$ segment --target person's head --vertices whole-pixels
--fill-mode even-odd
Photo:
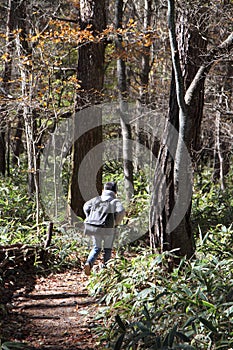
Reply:
[[[105,183],[104,188],[104,190],[108,190],[113,191],[116,195],[117,191],[117,186],[116,182],[112,181],[113,182],[109,182]]]

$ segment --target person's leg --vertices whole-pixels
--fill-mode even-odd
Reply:
[[[112,249],[114,238],[114,230],[113,232],[109,232],[104,235],[104,253],[103,260],[105,267],[106,265],[106,263],[111,259]]]
[[[94,264],[94,263],[98,257],[101,251],[101,239],[100,235],[93,235],[92,237],[93,247],[89,254],[89,255],[85,264],[84,269],[86,275],[90,275],[90,271]]]
[[[91,267],[95,264],[94,263],[98,257],[101,251],[101,248],[94,246],[90,252],[88,257],[87,259],[87,263],[89,263]]]
[[[104,258],[103,256],[104,266],[105,266],[107,262],[111,259],[112,249],[113,248],[104,248]]]

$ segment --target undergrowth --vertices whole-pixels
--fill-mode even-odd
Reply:
[[[97,316],[103,320],[105,327],[99,329],[100,341],[104,341],[108,344],[106,348],[131,350],[140,349],[223,349],[230,350],[233,346],[233,261],[231,248],[233,229],[220,226],[207,234],[202,242],[199,242],[196,258],[192,261],[182,260],[179,265],[172,273],[168,273],[167,258],[168,253],[160,254],[151,254],[146,250],[142,251],[135,257],[130,259],[120,256],[110,263],[107,270],[93,276],[90,281],[89,288],[92,293],[101,296],[102,312]]]
[[[0,245],[3,246],[18,244],[39,247],[43,248],[47,239],[47,233],[50,222],[45,220],[41,209],[41,222],[38,227],[35,223],[35,216],[36,210],[35,199],[28,196],[27,191],[27,184],[22,174],[17,173],[17,176],[6,178],[0,178],[0,188],[1,192],[0,205]],[[77,266],[80,260],[79,258],[86,251],[83,247],[84,243],[84,239],[79,229],[54,224],[51,244],[47,249],[47,266],[54,270],[58,270],[65,267]],[[39,267],[41,263],[39,256],[35,256],[35,264]]]
[[[233,191],[230,176],[228,189],[223,193],[218,185],[212,184],[207,173],[202,176],[202,181],[195,179],[192,220],[194,225],[197,247],[195,259],[189,261],[183,258],[179,264],[172,272],[168,273],[169,253],[159,254],[152,254],[148,248],[137,247],[135,243],[133,253],[124,248],[117,252],[116,258],[109,263],[108,267],[90,278],[89,289],[92,294],[99,297],[102,305],[101,312],[97,315],[104,325],[96,329],[100,342],[104,342],[106,348],[118,350],[123,349],[127,350],[152,349],[158,350],[177,349],[230,350],[233,346],[233,259],[232,255],[233,233],[232,224]],[[35,219],[35,204],[33,199],[27,198],[26,183],[18,179],[0,179],[1,197],[0,230],[1,236],[0,245],[19,243],[33,245],[44,244],[48,223],[42,220],[40,230],[34,225]],[[54,233],[48,256],[54,269],[74,266],[77,262],[77,257],[86,255],[87,246],[85,239],[76,229],[59,226],[54,228]],[[130,208],[130,214],[136,216],[145,209],[148,198],[148,192],[146,187],[143,183],[143,174],[139,174],[136,184],[135,199]],[[118,175],[114,178],[106,176],[106,180],[111,179],[122,182]],[[125,255],[121,254],[124,249]]]
[[[104,326],[100,326],[96,331],[99,337],[100,343],[105,342],[105,348],[117,350],[137,350],[141,349],[150,350],[184,349],[223,350],[231,350],[233,346],[233,259],[232,255],[233,235],[232,219],[233,215],[232,209],[233,190],[230,175],[228,181],[228,186],[225,192],[221,192],[219,185],[211,183],[208,172],[202,174],[202,182],[196,177],[194,189],[192,218],[196,240],[196,256],[191,260],[182,259],[179,265],[170,273],[168,264],[170,253],[158,254],[151,254],[150,249],[138,247],[132,256],[117,254],[116,258],[109,263],[108,268],[97,274],[93,274],[89,282],[89,289],[92,294],[100,298],[101,310],[98,315]]]

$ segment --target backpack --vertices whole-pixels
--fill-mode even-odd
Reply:
[[[114,207],[113,202],[112,204],[113,199],[105,201],[102,200],[101,197],[96,197],[96,199],[91,208],[90,213],[87,218],[85,222],[91,225],[107,228],[113,228],[115,219],[114,212]]]

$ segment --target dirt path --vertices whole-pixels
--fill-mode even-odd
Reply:
[[[24,342],[28,344],[30,349],[51,350],[75,350],[84,349],[88,350],[103,349],[103,344],[99,345],[92,329],[98,326],[98,322],[94,320],[99,306],[93,298],[89,296],[86,288],[87,282],[87,277],[81,272],[73,269],[72,271],[51,275],[45,278],[41,277],[37,279],[34,289],[28,294],[24,290],[16,292],[13,298],[12,309],[6,323],[4,325],[4,332],[6,339],[10,339],[11,341]]]

